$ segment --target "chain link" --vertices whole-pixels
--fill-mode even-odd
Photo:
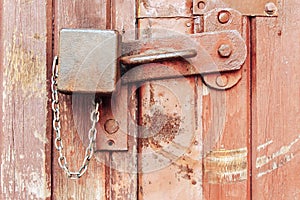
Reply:
[[[59,154],[58,161],[60,168],[64,170],[67,175],[69,179],[78,179],[87,171],[88,165],[94,153],[94,146],[97,134],[96,125],[99,120],[100,115],[98,110],[100,105],[103,102],[95,103],[95,109],[91,113],[91,117],[92,125],[88,133],[89,143],[88,147],[86,149],[84,158],[82,164],[80,168],[77,172],[73,172],[69,170],[68,163],[65,156],[63,154],[63,142],[61,136],[60,110],[59,105],[58,92],[57,88],[58,68],[57,62],[59,57],[55,56],[53,62],[52,71],[51,84],[52,100],[53,122],[53,128],[56,134],[54,144]]]

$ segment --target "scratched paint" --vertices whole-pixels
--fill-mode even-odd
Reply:
[[[285,154],[289,153],[291,149],[294,145],[300,141],[300,134],[295,140],[288,145],[284,146],[283,146],[277,151],[271,155],[267,156],[267,155],[262,156],[257,158],[256,163],[256,168],[260,168],[269,163],[276,158]]]
[[[279,150],[268,156],[269,155],[265,155],[257,158],[256,161],[256,168],[259,169],[263,167],[268,164],[271,164],[269,168],[267,170],[260,172],[257,174],[257,178],[259,178],[270,173],[279,168],[285,166],[285,165],[293,160],[295,156],[294,153],[291,152],[292,147],[294,147],[300,140],[300,135],[298,135],[298,137],[289,144],[285,146],[282,146]],[[282,157],[279,161],[275,160],[280,157]],[[265,144],[261,145],[259,146],[264,146]]]
[[[268,146],[272,144],[274,142],[271,140],[269,141],[267,141],[267,142],[263,144],[258,146],[257,149],[259,151],[263,150],[264,149]]]

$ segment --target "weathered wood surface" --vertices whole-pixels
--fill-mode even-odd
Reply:
[[[252,186],[252,193],[253,199],[300,199],[300,157],[299,153],[300,147],[300,71],[300,28],[300,17],[299,12],[300,6],[300,2],[296,0],[281,1],[282,10],[280,8],[278,18],[257,18],[253,23],[253,31],[256,35],[252,38],[254,43],[255,56],[253,60],[253,86],[252,109],[252,120],[253,126],[252,131],[253,145],[252,152],[253,156],[252,163],[253,167]]]
[[[78,170],[82,163],[82,162],[87,144],[88,131],[91,125],[90,117],[90,113],[92,109],[92,102],[94,98],[94,95],[79,95],[81,94],[65,95],[60,94],[60,98],[62,137],[64,145],[64,152],[68,161],[69,167],[73,171]],[[54,199],[109,199],[105,191],[106,177],[107,168],[105,162],[109,157],[103,153],[99,162],[94,157],[90,162],[87,173],[79,180],[72,180],[68,179],[64,172],[60,169],[57,162],[58,154],[54,148],[54,153],[52,163],[52,169],[53,182],[52,191]],[[83,28],[106,29],[107,24],[110,24],[110,13],[107,12],[109,1],[103,0],[77,1],[69,0],[54,0],[54,54],[58,55],[59,30],[63,28]]]
[[[141,124],[149,128],[145,130],[155,135],[139,142],[139,164],[141,173],[139,177],[139,199],[247,199],[250,195],[249,162],[249,156],[248,152],[250,147],[249,138],[250,82],[250,60],[248,59],[243,67],[242,78],[238,85],[228,91],[217,91],[209,88],[203,84],[200,77],[184,79],[152,81],[142,87],[141,100]],[[147,1],[148,5],[152,5],[149,12],[142,10],[139,17],[140,37],[155,37],[181,33],[186,34],[192,34],[194,30],[205,30],[200,24],[195,24],[193,19],[185,17],[181,18],[171,12],[167,19],[157,6],[162,2],[156,2]],[[194,133],[193,139],[183,155],[178,156],[172,151],[185,147],[184,143],[188,141],[190,131]],[[180,130],[172,130],[176,125],[167,116],[173,112],[179,115],[180,121]],[[245,17],[241,33],[245,40],[249,42],[249,24]],[[169,162],[165,159],[169,159],[170,164],[152,171],[148,168],[154,163],[156,167]],[[162,123],[165,115],[166,121],[165,126],[162,125],[161,130],[153,124]],[[189,82],[189,87],[184,88],[185,82]],[[181,135],[186,135],[184,139],[178,140]],[[139,5],[144,9],[144,0]],[[206,31],[213,31],[209,27],[205,27]],[[183,99],[182,102],[176,103],[177,99]],[[164,138],[160,135],[164,131]],[[171,127],[166,128],[169,122]],[[171,107],[183,103],[177,107]],[[177,86],[172,87],[172,83]]]
[[[28,1],[14,0],[6,1],[1,1],[0,11],[1,15],[1,36],[0,53],[1,71],[0,75],[1,83],[1,98],[0,147],[1,162],[0,167],[0,199],[50,199],[51,195],[51,176],[50,172],[51,154],[51,135],[50,130],[47,124],[50,115],[47,110],[48,106],[47,70],[46,65],[50,58],[46,50],[51,48],[51,1],[43,0],[36,0]]]
[[[123,41],[140,37],[154,37],[166,32],[156,29],[167,29],[186,34],[205,30],[198,18],[194,21],[191,11],[191,1],[156,1],[144,0],[136,1],[110,0],[93,0],[89,1],[71,0],[36,0],[28,1],[14,0],[10,1],[4,0],[1,5],[1,49],[0,53],[1,67],[1,89],[0,100],[2,104],[1,117],[0,152],[1,156],[0,175],[0,199],[174,199],[300,199],[299,154],[300,133],[299,116],[300,103],[299,60],[300,51],[299,42],[299,14],[300,4],[297,0],[281,1],[281,8],[278,18],[257,18],[252,20],[250,33],[248,20],[244,19],[244,25],[241,32],[247,43],[251,41],[249,45],[249,56],[242,69],[242,80],[232,89],[225,91],[217,91],[209,88],[202,83],[201,77],[182,78],[151,81],[142,86],[139,94],[136,86],[130,85],[122,88],[128,91],[128,113],[124,112],[120,116],[128,114],[129,151],[116,153],[96,153],[96,158],[91,161],[87,174],[77,181],[69,180],[58,166],[56,150],[52,147],[50,101],[48,81],[51,73],[52,41],[52,14],[54,14],[54,55],[58,54],[59,29],[64,28],[83,28],[116,29],[124,36]],[[90,127],[90,112],[94,95],[61,95],[62,136],[64,140],[64,149],[70,168],[76,170],[81,164],[87,142],[87,132]],[[135,125],[139,121],[141,128]],[[135,138],[139,132],[140,139]],[[148,135],[153,133],[157,136]]]
[[[138,181],[138,174],[137,144],[138,128],[137,130],[138,114],[138,103],[137,88],[133,85],[124,85],[120,90],[127,90],[126,95],[128,96],[121,96],[119,91],[115,92],[117,100],[116,106],[113,109],[120,108],[115,114],[115,118],[119,121],[126,119],[127,121],[123,122],[128,125],[120,128],[128,135],[128,152],[115,152],[111,153],[110,168],[110,172],[109,176],[111,181],[108,185],[108,189],[110,194],[111,200],[128,200],[137,199]],[[113,15],[112,24],[112,28],[119,31],[122,36],[123,41],[136,39],[136,2],[134,1],[115,0],[112,4],[112,11]]]

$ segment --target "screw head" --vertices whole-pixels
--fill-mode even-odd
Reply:
[[[223,10],[225,11],[220,11],[218,14],[218,18],[219,22],[223,24],[228,23],[231,17],[231,15],[229,11],[227,11]]]
[[[205,1],[199,1],[197,5],[198,9],[202,10],[205,9],[206,5]]]
[[[110,119],[106,121],[104,125],[104,128],[107,133],[111,134],[116,133],[119,129],[119,124],[116,120],[112,119]]]
[[[218,50],[219,55],[222,57],[229,57],[231,55],[232,51],[231,46],[227,44],[224,44],[220,45],[220,46]]]
[[[270,15],[274,14],[275,13],[277,9],[276,5],[272,2],[268,2],[270,3],[266,3],[265,6],[265,12]]]
[[[223,87],[227,86],[228,82],[228,77],[225,75],[219,75],[216,79],[216,83],[219,87]]]

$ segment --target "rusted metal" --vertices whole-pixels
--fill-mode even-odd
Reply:
[[[116,133],[119,129],[119,123],[114,119],[110,119],[106,121],[104,125],[104,128],[107,133],[112,134]]]
[[[231,30],[225,31],[202,33],[187,35],[176,35],[168,37],[139,40],[130,41],[122,44],[122,54],[121,63],[129,65],[138,65],[168,60],[184,59],[185,64],[182,70],[171,73],[169,71],[161,73],[145,73],[143,68],[137,70],[133,77],[127,76],[124,80],[127,82],[146,80],[156,78],[163,78],[194,75],[205,73],[220,72],[235,70],[239,69],[244,62],[246,57],[246,46],[238,31]],[[105,93],[110,93],[114,91],[119,72],[118,61],[119,37],[116,31],[75,30],[74,30],[61,30],[60,59],[60,65],[58,85],[58,90],[68,92]],[[169,62],[169,66],[177,63]],[[156,68],[154,71],[161,70]]]
[[[202,74],[203,73],[222,72],[240,69],[246,58],[246,45],[238,32],[234,30],[229,31],[225,31],[184,35],[173,36],[168,38],[155,38],[139,41],[132,41],[124,43],[123,42],[122,55],[131,54],[141,54],[153,49],[158,49],[163,50],[167,49],[178,50],[192,48],[197,51],[197,55],[194,57],[181,60],[182,69],[174,68],[179,63],[173,62],[162,62],[155,65],[142,65],[136,68],[134,73],[126,74],[122,78],[123,82],[131,82],[142,81],[161,78],[167,78],[185,76]],[[219,56],[219,48],[221,44],[226,44],[230,46],[232,50],[230,57],[226,58]]]
[[[193,0],[193,14],[197,14],[202,15],[216,8],[231,8],[236,10],[242,13],[242,15],[251,16],[277,16],[277,11],[278,1],[276,0],[245,0],[241,1],[233,0],[216,0],[212,1],[208,0]]]
[[[241,79],[242,77],[242,71],[240,68],[240,70],[228,72],[218,73],[207,74],[203,76],[203,80],[205,84],[212,88],[216,89],[223,90],[229,89],[236,85]]]
[[[242,29],[241,31],[243,16],[238,11],[231,9],[223,8],[219,8],[212,11],[204,15],[204,31],[232,30],[236,30],[242,34]],[[224,72],[225,73],[212,73],[203,75],[203,80],[205,84],[212,88],[222,90],[231,88],[237,84],[242,79],[242,73],[241,69],[236,71],[232,71],[228,73]],[[220,57],[225,58],[231,55],[232,47],[228,44],[224,43],[219,46],[218,52]],[[220,22],[220,13],[225,13],[230,17],[227,23]]]
[[[104,93],[110,93],[115,90],[116,83],[119,72],[118,62],[120,37],[117,31],[103,30],[72,29],[62,29],[60,33],[60,50],[59,55],[60,69],[59,67],[58,89],[65,92]]]
[[[277,9],[276,5],[272,2],[269,2],[265,4],[265,12],[269,15],[273,15],[277,10]]]
[[[222,57],[229,57],[231,55],[232,51],[231,47],[229,46],[231,45],[225,44],[221,44],[218,50],[219,55]]]
[[[228,22],[229,22],[229,21],[231,17],[231,15],[229,11],[220,11],[218,15],[218,19],[220,23],[224,24]]]
[[[127,105],[127,87],[121,89],[118,93],[120,95],[118,99],[115,99],[120,102],[112,103],[110,96],[104,97],[103,98],[101,109],[102,110],[101,115],[100,121],[98,124],[98,128],[99,136],[97,137],[95,151],[128,151],[128,146],[127,142],[128,138],[128,134],[126,133],[127,129],[127,115],[122,114],[127,112],[124,109],[128,107],[123,106],[122,109],[116,108],[119,106],[124,104]],[[118,113],[114,113],[114,109],[118,109]],[[122,118],[117,116],[122,115]]]
[[[123,64],[130,65],[138,65],[148,63],[161,61],[169,59],[184,58],[191,58],[196,56],[197,55],[197,51],[193,49],[189,49],[191,50],[172,51],[156,51],[154,50],[149,53],[135,55],[129,56],[125,56],[120,59],[120,60]]]

